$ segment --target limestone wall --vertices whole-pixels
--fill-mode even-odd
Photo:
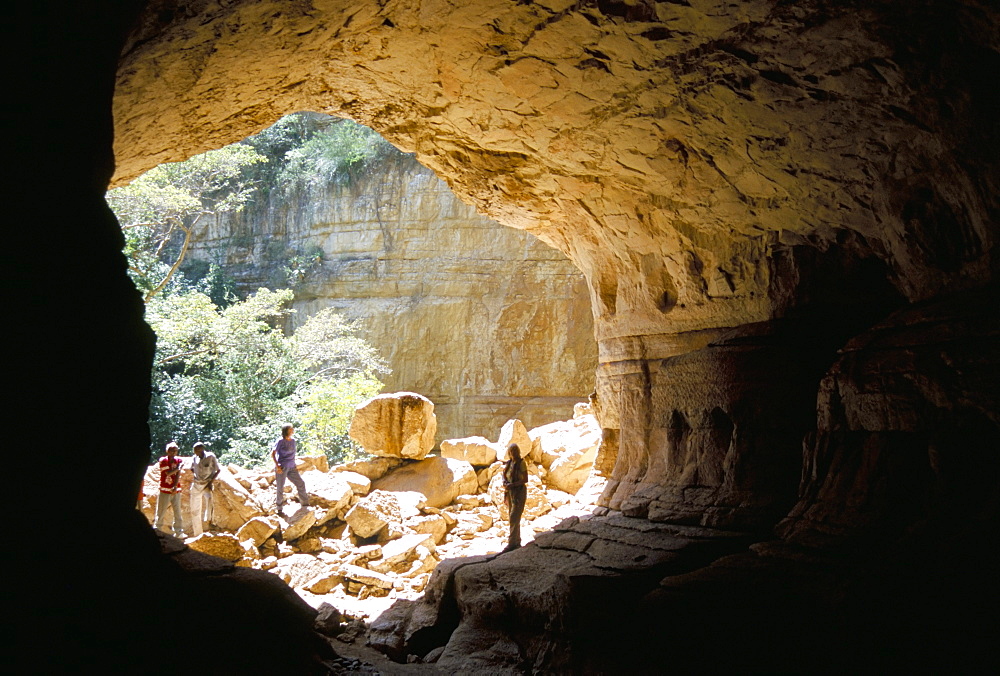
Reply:
[[[571,416],[574,402],[585,401],[592,391],[598,354],[585,278],[564,255],[525,232],[501,226],[459,201],[442,180],[406,156],[385,162],[352,182],[287,195],[275,188],[266,203],[229,217],[203,222],[188,257],[222,261],[246,291],[285,281],[288,258],[319,247],[324,261],[298,281],[292,327],[329,305],[362,324],[365,334],[393,370],[384,379],[387,391],[417,391],[434,400],[439,423],[438,440],[475,435],[491,436],[510,418],[519,418],[532,427]]]

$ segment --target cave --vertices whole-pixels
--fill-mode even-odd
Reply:
[[[85,667],[233,673],[312,673],[316,668],[310,622],[282,587],[216,572],[202,559],[200,576],[176,566],[133,507],[149,447],[146,420],[153,338],[125,270],[120,231],[102,198],[105,190],[157,165],[238,140],[299,109],[334,114],[366,124],[441,176],[463,200],[504,225],[528,231],[567,255],[587,278],[599,355],[594,402],[605,435],[597,466],[610,481],[594,518],[565,524],[537,544],[491,560],[442,564],[440,595],[396,611],[377,628],[377,643],[400,659],[442,647],[438,668],[516,673],[774,672],[995,672],[1000,406],[1000,304],[997,296],[1000,136],[996,75],[1000,70],[1000,12],[983,0],[745,2],[627,0],[440,2],[131,1],[19,5],[11,22],[21,33],[11,64],[15,87],[6,278],[13,394],[15,509],[12,622],[21,665],[50,674]],[[200,631],[213,651],[184,647]]]

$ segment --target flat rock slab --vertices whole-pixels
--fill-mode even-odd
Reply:
[[[409,654],[424,655],[441,645],[445,648],[436,665],[458,671],[476,670],[490,664],[493,669],[524,668],[551,671],[573,671],[574,647],[593,640],[592,627],[626,613],[664,577],[693,571],[726,554],[746,549],[753,538],[741,533],[682,528],[614,514],[566,519],[556,530],[539,535],[533,544],[505,554],[442,561],[435,571],[423,598],[412,602],[399,602],[374,622],[369,635],[370,644],[399,660]]]

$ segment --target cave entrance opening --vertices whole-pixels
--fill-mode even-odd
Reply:
[[[524,231],[500,225],[458,200],[445,183],[411,155],[398,150],[373,131],[349,120],[300,111],[240,142],[153,169],[107,195],[125,233],[131,276],[147,302],[147,319],[159,336],[150,413],[151,459],[159,456],[167,442],[178,441],[185,456],[196,441],[207,441],[224,465],[246,468],[232,475],[260,506],[273,504],[273,478],[268,450],[281,421],[293,420],[306,451],[326,450],[327,463],[308,461],[316,469],[358,457],[346,445],[351,410],[379,390],[420,392],[435,402],[439,441],[479,436],[496,445],[506,422],[517,418],[529,429],[574,418],[574,405],[588,400],[597,366],[587,281],[565,256]],[[250,334],[231,318],[251,314],[259,331],[270,331],[272,342],[293,341],[328,309],[345,318],[387,368],[371,372],[379,379],[374,390],[350,382],[325,399],[289,390],[286,402],[247,411],[231,381],[257,377],[232,371],[217,379],[203,354],[213,348],[217,362],[254,362],[235,346]],[[493,460],[473,475],[462,505],[473,517],[451,525],[458,534],[438,541],[437,559],[497,553],[506,545],[506,522],[489,480],[498,472]],[[548,512],[568,504],[583,481],[569,472],[548,490],[538,479],[523,531],[525,544],[564,518]],[[332,448],[326,448],[313,408],[334,405],[341,416]],[[383,610],[384,603],[347,590],[338,605],[367,618]],[[306,537],[294,540],[297,553],[313,551],[300,540],[343,539],[344,524],[337,518],[326,527],[310,526]],[[148,519],[154,519],[155,471],[149,470],[140,506]],[[595,456],[601,433],[595,419],[589,426],[576,423]],[[213,521],[220,533],[240,531],[244,524],[230,514]],[[257,549],[265,559],[282,554],[288,545],[266,539]],[[290,575],[295,590],[306,596],[320,588]],[[385,544],[379,534],[356,541],[365,550]],[[182,494],[184,533],[191,534],[188,495]],[[418,572],[412,591],[421,592],[429,570]],[[292,519],[309,518],[295,511],[282,537],[291,542]],[[212,324],[225,327],[226,336],[210,336]],[[224,422],[238,414],[242,424]],[[590,501],[577,508],[589,514]]]

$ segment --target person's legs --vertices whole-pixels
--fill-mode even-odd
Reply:
[[[196,537],[202,534],[203,530],[203,501],[205,494],[205,486],[193,482],[191,486],[190,503],[190,513],[191,519],[192,535]]]
[[[289,479],[296,488],[299,499],[301,505],[306,506],[310,504],[308,495],[304,481],[298,471],[295,468],[286,470]]]
[[[168,494],[160,493],[157,495],[156,508],[155,528],[162,531],[164,530],[164,524],[168,500]]]
[[[507,549],[514,549],[520,547],[521,540],[520,535],[520,522],[524,509],[526,501],[526,490],[522,490],[512,489],[510,496],[510,533],[508,541]]]
[[[204,505],[204,523],[206,528],[211,528],[214,515],[214,490],[210,489],[206,489],[203,493],[202,497]]]
[[[280,472],[276,472],[275,482],[276,490],[276,509],[280,510],[283,504],[283,494],[287,469]]]
[[[181,493],[174,493],[169,497],[171,498],[173,513],[173,529],[175,537],[180,537],[184,534],[183,529],[183,524],[181,510]]]

